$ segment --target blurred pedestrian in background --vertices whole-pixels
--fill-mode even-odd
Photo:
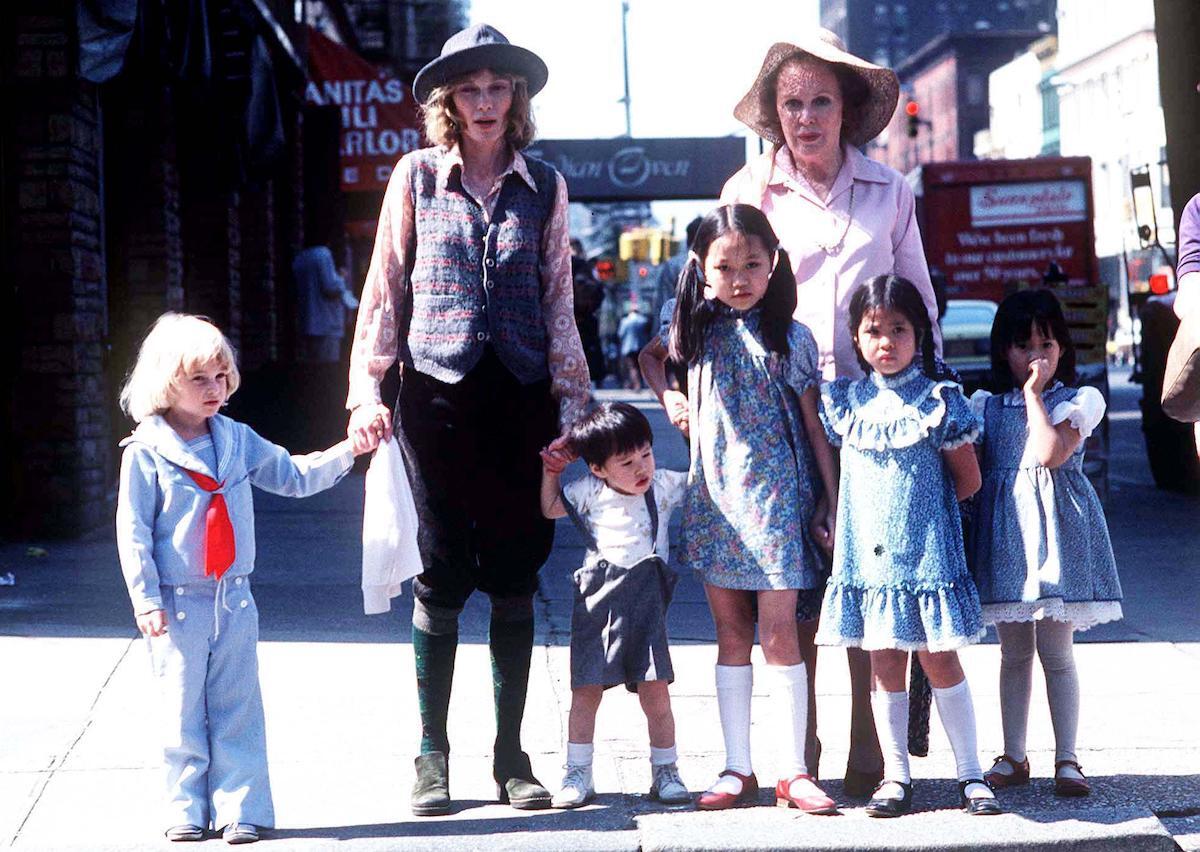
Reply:
[[[312,363],[337,363],[340,359],[341,342],[344,336],[348,311],[357,309],[358,301],[346,287],[344,275],[337,269],[330,249],[324,245],[312,245],[300,251],[293,260],[292,268],[297,288],[297,303],[300,325],[300,344],[299,360]]]

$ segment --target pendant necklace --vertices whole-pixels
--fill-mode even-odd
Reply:
[[[855,185],[851,181],[847,218],[839,236],[836,241],[828,243],[814,238],[815,244],[828,255],[835,255],[839,253],[843,246],[853,219],[855,199]],[[830,213],[835,223],[837,222],[837,217],[830,208]]]

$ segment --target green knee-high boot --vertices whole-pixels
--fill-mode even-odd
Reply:
[[[433,634],[414,626],[411,630],[417,680],[418,701],[422,732],[420,754],[439,752],[448,755],[450,750],[447,731],[447,718],[459,633]]]
[[[489,631],[497,730],[494,755],[494,772],[500,800],[521,809],[535,809],[549,807],[550,794],[533,775],[528,756],[521,750],[520,735],[526,699],[534,633],[534,619],[498,620],[492,618]]]

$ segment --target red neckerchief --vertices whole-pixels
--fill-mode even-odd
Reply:
[[[225,499],[223,493],[212,493],[210,503],[205,515],[205,576],[214,576],[218,581],[234,562],[236,550],[234,532]],[[216,492],[225,485],[206,475],[190,470],[185,471],[201,488],[208,492]]]

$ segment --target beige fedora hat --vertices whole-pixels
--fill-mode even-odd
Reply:
[[[762,95],[769,82],[773,85],[773,78],[782,64],[790,58],[807,54],[824,61],[842,66],[862,79],[871,94],[855,120],[846,124],[842,139],[852,146],[861,146],[879,134],[887,125],[895,110],[899,95],[899,83],[894,71],[866,61],[847,52],[843,43],[834,33],[825,29],[814,29],[795,43],[777,42],[769,48],[757,77],[750,89],[734,108],[733,115],[765,139],[779,146],[785,144],[773,106],[769,111],[764,106]]]

